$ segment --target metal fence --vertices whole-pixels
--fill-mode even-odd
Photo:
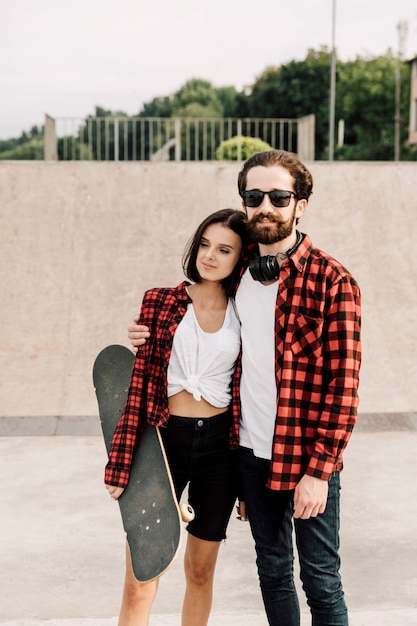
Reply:
[[[220,158],[224,160],[240,160],[245,157],[245,141],[249,138],[262,140],[272,147],[297,152],[303,159],[314,160],[314,115],[299,119],[277,118],[260,119],[256,118],[237,119],[227,118],[163,118],[117,117],[61,118],[55,119],[49,116],[45,117],[45,160],[138,161],[197,161],[214,160]]]

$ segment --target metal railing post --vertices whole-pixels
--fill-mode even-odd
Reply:
[[[175,120],[175,161],[177,162],[181,161],[181,120],[177,117]]]
[[[117,161],[119,160],[119,135],[118,131],[119,127],[119,122],[118,118],[115,118],[114,123],[114,160]]]
[[[237,160],[240,161],[242,160],[242,120],[238,118],[237,125]]]

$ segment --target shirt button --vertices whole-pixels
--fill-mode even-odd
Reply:
[[[199,419],[197,423],[198,427],[202,427],[203,425],[203,420]]]

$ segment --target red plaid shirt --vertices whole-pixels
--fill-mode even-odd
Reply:
[[[185,290],[188,283],[184,282],[174,288],[156,288],[145,292],[142,304],[139,323],[148,326],[151,335],[144,345],[139,347],[135,358],[130,387],[125,407],[113,437],[109,460],[105,472],[105,483],[125,488],[128,483],[133,455],[138,438],[146,423],[158,426],[166,426],[169,418],[169,412],[167,392],[167,370],[171,353],[174,334],[187,309],[187,304],[192,301]]]
[[[342,469],[342,452],[347,444],[357,417],[359,372],[361,359],[360,330],[360,290],[355,280],[341,264],[328,255],[314,247],[306,234],[297,250],[283,262],[280,273],[276,306],[275,336],[276,350],[277,413],[272,450],[272,459],[268,486],[275,490],[289,490],[294,488],[304,474],[327,480],[334,471]],[[233,411],[235,426],[237,430],[240,413],[240,381],[241,365],[239,360],[233,383]]]

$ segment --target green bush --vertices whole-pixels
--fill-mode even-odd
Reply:
[[[0,153],[0,160],[43,160],[44,156],[44,146],[43,137],[33,137],[26,142],[20,145],[17,145],[13,148]]]
[[[273,149],[269,144],[258,138],[242,136],[241,137],[235,136],[222,142],[216,150],[216,160],[238,160],[238,144],[240,141],[241,151],[241,160],[245,160],[247,159],[257,152]]]

